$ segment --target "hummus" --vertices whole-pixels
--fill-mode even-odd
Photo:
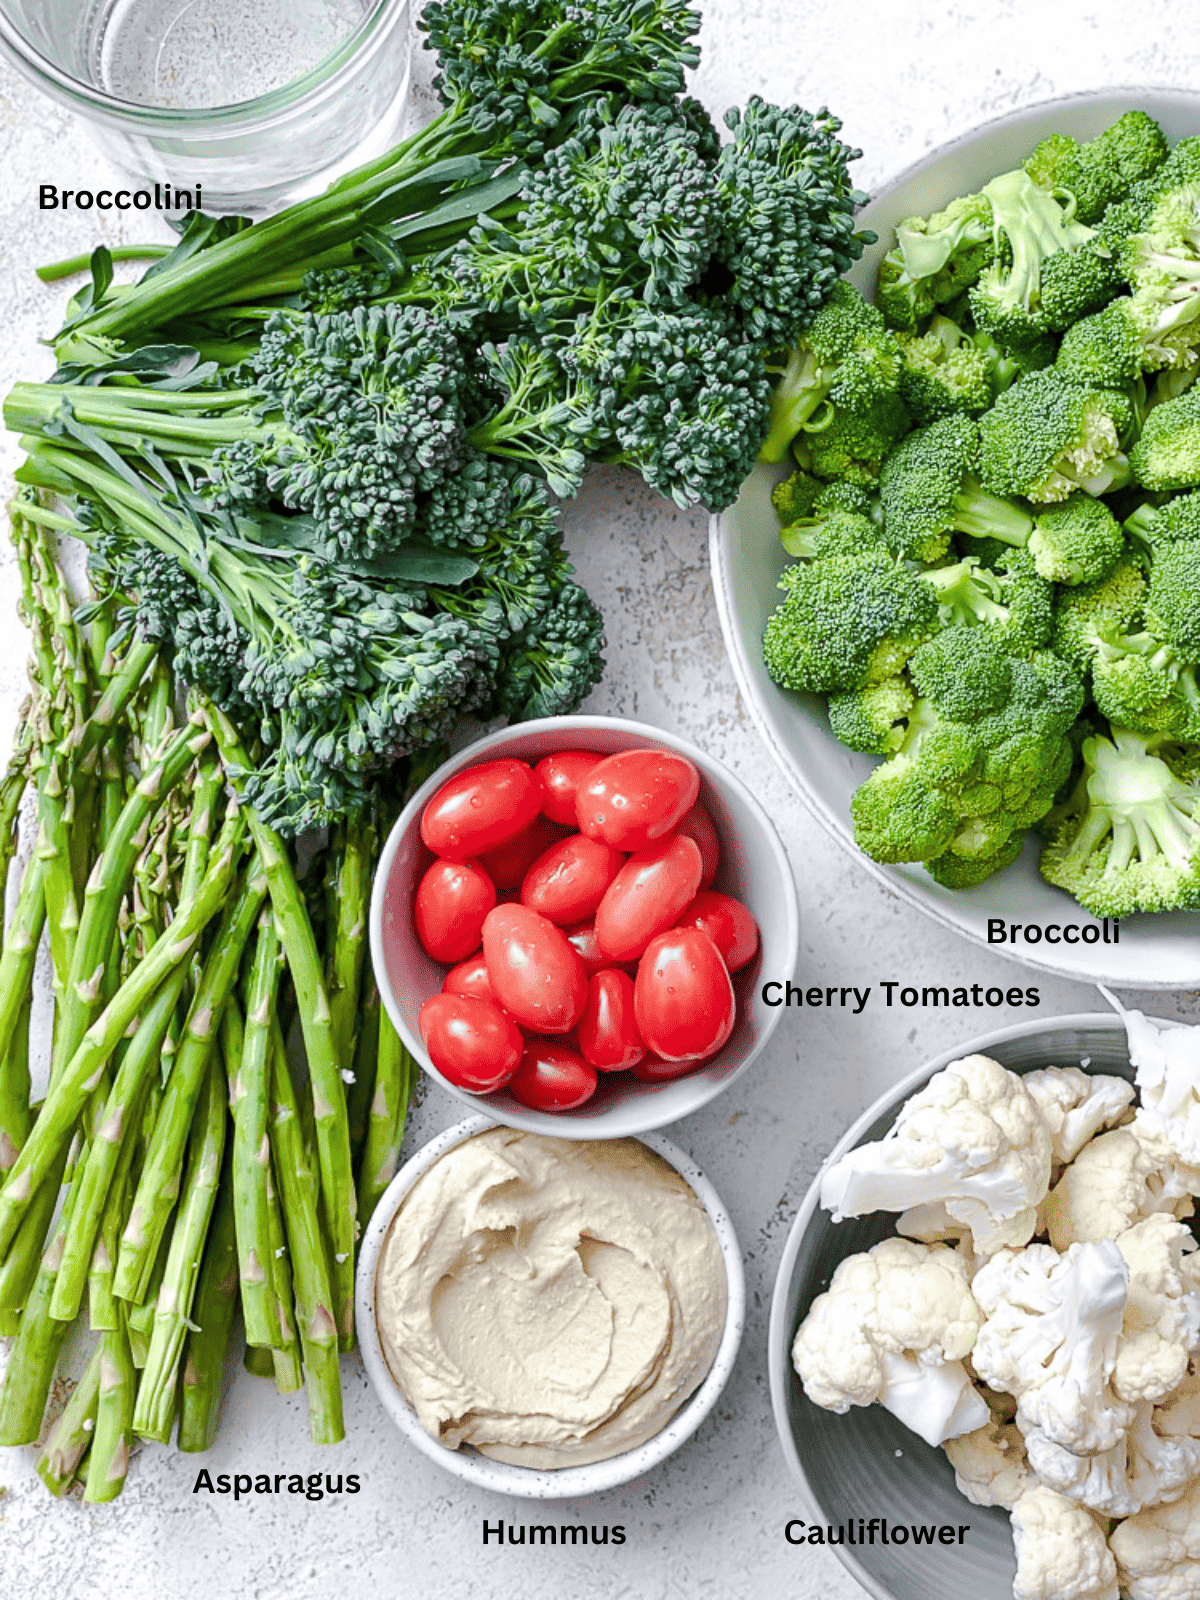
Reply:
[[[393,1377],[427,1431],[451,1449],[467,1443],[494,1459],[542,1470],[603,1460],[637,1446],[659,1432],[704,1379],[715,1357],[726,1319],[727,1284],[720,1246],[711,1221],[692,1189],[665,1161],[636,1139],[572,1142],[495,1126],[452,1148],[419,1177],[397,1212],[383,1246],[376,1277],[376,1312],[383,1351]]]

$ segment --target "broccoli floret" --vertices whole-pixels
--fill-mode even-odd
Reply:
[[[1066,133],[1055,133],[1040,142],[1023,164],[1025,173],[1041,188],[1061,199],[1073,200],[1072,216],[1082,224],[1096,223],[1110,203],[1123,197],[1128,188],[1114,151],[1098,144],[1081,144]]]
[[[937,602],[933,590],[908,570],[870,552],[857,555],[837,555],[786,569],[778,585],[787,595],[768,621],[763,640],[764,661],[773,680],[786,688],[824,693],[856,689],[900,674],[912,650],[930,633],[937,623]]]
[[[972,337],[972,343],[985,361],[993,401],[1022,376],[1052,365],[1056,355],[1057,343],[1052,335],[1024,347],[1011,349],[1003,348],[989,333],[977,332]]]
[[[964,335],[958,324],[943,316],[935,316],[926,332],[919,336],[900,336],[902,363],[900,374],[900,393],[916,426],[920,427],[946,416],[962,413],[975,417],[989,407],[993,399],[992,378],[987,357]]]
[[[1007,241],[1007,264],[999,256],[971,291],[970,302],[976,325],[1006,345],[1029,345],[1093,307],[1084,303],[1090,294],[1099,292],[1093,281],[1105,259],[1093,253],[1086,266],[1070,261],[1060,265],[1052,285],[1042,283],[1049,263],[1058,255],[1074,254],[1092,238],[1092,230],[1071,220],[1060,204],[1029,178],[1023,170],[1000,175],[982,190],[991,202],[996,239]],[[1093,304],[1100,304],[1113,292],[1111,287]]]
[[[1169,148],[1163,129],[1144,111],[1132,110],[1125,113],[1085,147],[1091,152],[1115,157],[1124,183],[1128,187],[1152,176],[1168,158]]]
[[[1103,501],[1084,493],[1076,493],[1064,501],[1039,511],[1027,547],[1035,562],[1038,573],[1048,580],[1068,585],[1091,583],[1103,577],[1117,562],[1125,550],[1125,539],[1120,525]]]
[[[882,315],[846,281],[840,279],[791,352],[772,393],[769,431],[759,453],[762,460],[772,462],[785,461],[792,440],[826,404],[860,407],[896,389],[900,374],[900,353],[895,340],[885,329]]]
[[[1050,819],[1039,868],[1047,881],[1068,891],[1096,917],[1122,917],[1135,913],[1193,909],[1200,905],[1200,786],[1177,775],[1166,758],[1173,750],[1158,736],[1114,727],[1109,738],[1094,735],[1083,744],[1084,774],[1071,800]]]
[[[1140,507],[1126,518],[1124,526],[1128,532],[1152,550],[1159,545],[1180,541],[1200,541],[1200,492],[1179,495],[1158,506],[1148,503]]]
[[[1059,591],[1055,600],[1052,648],[1083,674],[1089,671],[1104,642],[1130,632],[1141,617],[1147,585],[1141,567],[1131,555],[1126,554],[1099,580]]]
[[[780,531],[780,540],[785,550],[795,558],[810,560],[833,555],[852,555],[868,551],[886,555],[887,549],[879,523],[859,513],[842,511],[835,508],[825,511],[814,509],[813,516],[796,520]]]
[[[1200,389],[1192,388],[1180,397],[1153,407],[1146,417],[1139,439],[1130,452],[1130,466],[1138,483],[1153,491],[1173,491],[1200,485]]]
[[[865,487],[847,482],[821,480],[799,467],[789,478],[776,485],[771,497],[782,527],[832,511],[844,511],[866,516],[872,512],[872,497]]]
[[[1121,450],[1121,438],[1133,419],[1129,400],[1120,392],[1075,384],[1048,369],[1022,378],[998,398],[993,408],[980,419],[981,457],[980,477],[985,488],[996,494],[1018,494],[1040,503],[1062,501],[1080,488],[1091,494],[1104,494],[1128,481],[1129,463]]]
[[[1024,550],[1008,550],[995,569],[984,566],[974,557],[922,574],[938,593],[940,619],[945,626],[986,625],[997,640],[1014,655],[1027,655],[1050,642],[1054,612],[1054,590],[1052,584],[1037,573],[1032,557]]]
[[[924,866],[934,880],[946,888],[961,890],[975,887],[1013,863],[1023,852],[1026,835],[1025,830],[1014,830],[995,852],[988,854],[956,854],[953,848],[942,855],[924,862]]]
[[[995,256],[992,207],[986,195],[978,194],[955,199],[944,209],[927,218],[911,217],[897,225],[897,245],[885,255],[881,267],[876,302],[891,327],[913,334],[938,305],[951,301],[976,281]]]
[[[1200,693],[1195,665],[1184,660],[1155,633],[1145,630],[1102,638],[1097,645],[1092,668],[1092,694],[1098,708],[1112,723],[1147,733],[1157,733],[1200,743]]]
[[[1068,732],[1083,706],[1083,685],[1068,665],[1046,651],[1024,660],[1011,656],[986,628],[950,628],[941,632],[912,655],[909,671],[920,698],[912,711],[901,746],[877,768],[851,799],[856,841],[874,859],[884,861],[930,861],[949,856],[957,862],[1002,864],[1012,839],[1047,813],[1074,760]]]
[[[1145,610],[1146,625],[1169,644],[1184,661],[1200,664],[1200,541],[1177,539],[1157,545],[1153,552]]]
[[[840,742],[854,750],[869,754],[886,755],[899,747],[904,737],[904,723],[915,702],[915,696],[905,676],[895,676],[859,689],[832,694],[827,702],[831,729]]]
[[[1127,297],[1114,301],[1099,312],[1083,318],[1067,329],[1063,336],[1053,369],[1063,377],[1090,387],[1122,389],[1136,382],[1142,370],[1145,342],[1130,312],[1131,302]]]
[[[908,436],[885,461],[879,487],[888,544],[898,555],[926,563],[943,557],[955,532],[981,537],[997,536],[1012,544],[1025,543],[1033,520],[1019,508],[982,490],[976,480],[980,457],[979,425],[964,416],[948,417]]]

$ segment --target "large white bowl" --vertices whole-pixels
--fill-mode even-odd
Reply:
[[[493,1125],[488,1117],[474,1116],[437,1136],[404,1165],[382,1196],[361,1243],[356,1278],[356,1325],[364,1364],[386,1413],[410,1442],[438,1466],[473,1485],[520,1498],[555,1500],[597,1494],[630,1481],[656,1467],[690,1438],[713,1409],[734,1367],[745,1324],[745,1286],[741,1252],[730,1217],[713,1186],[692,1160],[660,1134],[648,1134],[641,1140],[676,1170],[701,1201],[717,1235],[726,1275],[727,1307],[725,1327],[714,1361],[701,1385],[660,1432],[640,1446],[603,1461],[548,1472],[494,1460],[469,1447],[451,1450],[434,1439],[423,1427],[395,1383],[382,1350],[376,1318],[376,1274],[383,1243],[402,1200],[424,1171],[449,1149]]]
[[[939,923],[985,946],[989,919],[1041,927],[1094,921],[1070,896],[1046,883],[1038,873],[1036,841],[1030,841],[1019,861],[975,890],[956,891],[941,887],[918,865],[882,866],[856,851],[849,809],[850,797],[876,763],[873,758],[848,751],[830,732],[822,700],[780,689],[769,679],[759,647],[765,626],[779,599],[777,580],[788,559],[780,544],[770,490],[785,469],[757,466],[733,507],[710,521],[710,557],[717,608],[738,684],[758,728],[782,770],[819,821],[886,885]],[[881,236],[848,276],[865,293],[873,293],[880,260],[893,241],[895,223],[910,215],[927,214],[1018,164],[1039,140],[1056,130],[1089,139],[1131,107],[1144,108],[1160,122],[1171,142],[1200,131],[1200,95],[1179,91],[1131,89],[1068,97],[1003,117],[946,146],[900,176],[862,211],[860,222]],[[1176,989],[1200,984],[1200,919],[1194,913],[1136,917],[1122,923],[1118,944],[994,944],[988,948],[1043,971],[1147,989]]]
[[[735,775],[689,742],[649,726],[621,719],[576,715],[523,723],[482,738],[446,762],[410,800],[386,842],[375,877],[370,912],[371,953],[381,998],[405,1045],[430,1075],[465,1105],[507,1125],[564,1138],[630,1137],[671,1123],[705,1105],[752,1065],[781,1019],[782,1008],[764,1005],[760,994],[761,975],[785,980],[794,974],[799,952],[799,913],[792,873],[777,831],[760,805]],[[424,805],[450,776],[465,768],[503,755],[533,762],[554,751],[581,747],[607,754],[639,746],[679,751],[701,771],[700,796],[720,836],[721,861],[714,887],[741,900],[757,919],[762,940],[754,961],[733,977],[738,1010],[733,1032],[723,1049],[687,1076],[663,1084],[643,1083],[628,1073],[604,1074],[594,1097],[574,1112],[532,1112],[504,1091],[480,1097],[451,1084],[430,1062],[418,1029],[418,1014],[423,1001],[440,990],[446,969],[426,956],[416,937],[411,904],[419,877],[432,859],[418,832]]]

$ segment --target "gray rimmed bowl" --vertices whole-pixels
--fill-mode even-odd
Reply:
[[[770,490],[786,469],[758,465],[747,480],[736,503],[710,522],[710,559],[717,610],[738,685],[760,734],[783,772],[816,819],[889,889],[943,926],[980,945],[987,945],[989,919],[1040,927],[1038,943],[996,944],[987,947],[1022,964],[1065,976],[1155,991],[1200,985],[1200,917],[1193,913],[1133,917],[1122,924],[1119,943],[1068,944],[1043,937],[1048,928],[1096,922],[1067,894],[1040,878],[1034,841],[1015,864],[973,890],[951,890],[936,884],[919,864],[884,866],[869,859],[854,843],[849,799],[877,762],[849,750],[833,737],[821,698],[782,690],[769,679],[759,649],[763,630],[778,601],[777,579],[789,561],[778,540],[778,519],[770,502]],[[938,150],[903,173],[864,208],[858,221],[880,235],[847,277],[866,294],[873,292],[881,259],[893,242],[895,224],[911,214],[925,215],[1019,164],[1039,140],[1056,131],[1088,140],[1130,108],[1143,108],[1159,121],[1171,142],[1200,131],[1200,94],[1181,90],[1123,88],[1072,96],[1026,108],[990,122]]]
[[[517,724],[482,738],[446,761],[411,798],[386,841],[375,876],[370,911],[371,955],[381,998],[404,1044],[431,1077],[466,1106],[508,1126],[564,1138],[633,1137],[674,1122],[706,1105],[751,1067],[779,1023],[784,1011],[764,1004],[760,990],[762,974],[786,979],[794,974],[799,956],[799,910],[791,867],[775,827],[757,800],[732,772],[687,740],[651,726],[613,717],[572,715]],[[710,813],[721,843],[721,861],[713,887],[741,900],[755,916],[760,930],[760,949],[751,964],[732,976],[738,1011],[731,1036],[722,1049],[687,1075],[666,1083],[644,1083],[627,1073],[604,1074],[594,1097],[574,1112],[548,1113],[525,1108],[505,1090],[481,1097],[450,1083],[430,1062],[417,1026],[421,1003],[440,990],[447,969],[426,956],[416,936],[411,905],[418,881],[433,857],[419,837],[420,812],[447,779],[467,767],[504,756],[535,762],[551,752],[583,747],[604,754],[645,746],[681,753],[700,771],[700,799]]]
[[[841,1261],[895,1234],[895,1214],[879,1213],[836,1223],[819,1204],[820,1172],[804,1197],[787,1239],[774,1290],[768,1329],[768,1366],[774,1416],[785,1458],[803,1493],[805,1521],[834,1525],[885,1517],[889,1523],[971,1524],[962,1546],[834,1546],[837,1556],[871,1596],[888,1600],[1011,1600],[1015,1563],[1008,1515],[1003,1509],[974,1507],[957,1491],[952,1467],[942,1450],[924,1443],[879,1404],[838,1415],[809,1402],[791,1365],[790,1352],[797,1328]],[[1092,1071],[1134,1079],[1124,1027],[1114,1015],[1092,1013],[1025,1022],[962,1043],[909,1075],[866,1110],[831,1151],[825,1167],[857,1146],[883,1138],[906,1100],[950,1062],[974,1053],[989,1055],[1014,1072],[1087,1064]]]
[[[727,1306],[725,1327],[713,1363],[699,1387],[660,1431],[642,1445],[602,1461],[549,1471],[496,1461],[469,1447],[449,1450],[426,1431],[396,1385],[383,1353],[376,1318],[376,1276],[381,1250],[400,1204],[420,1176],[448,1150],[495,1125],[489,1117],[474,1116],[436,1136],[405,1164],[380,1199],[360,1246],[355,1292],[356,1327],[364,1366],[385,1412],[410,1443],[435,1464],[469,1484],[521,1499],[558,1500],[597,1494],[636,1479],[661,1463],[691,1437],[714,1408],[735,1364],[745,1325],[745,1281],[740,1247],[729,1214],[711,1182],[685,1152],[657,1133],[646,1133],[640,1140],[677,1171],[703,1204],[719,1242],[726,1277]]]

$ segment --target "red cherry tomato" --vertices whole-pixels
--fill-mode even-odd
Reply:
[[[576,828],[576,795],[578,783],[603,759],[598,753],[579,750],[567,750],[553,753],[538,763],[534,770],[544,783],[543,812],[552,821]]]
[[[579,1049],[584,1058],[599,1071],[621,1071],[635,1066],[645,1055],[645,1048],[634,1018],[634,985],[627,973],[610,968],[590,978],[587,1004],[576,1030]]]
[[[677,926],[698,928],[709,936],[717,947],[729,973],[738,972],[751,961],[758,948],[759,932],[757,922],[746,907],[731,897],[712,890],[702,890],[679,918]]]
[[[535,860],[563,837],[563,830],[543,817],[539,817],[530,827],[513,839],[478,858],[478,863],[488,874],[499,891],[512,888],[519,888],[526,873]]]
[[[454,966],[446,975],[441,993],[464,995],[498,1004],[482,953],[477,953]]]
[[[682,820],[677,831],[694,839],[700,850],[703,868],[700,888],[708,889],[714,880],[720,863],[720,843],[716,828],[706,808],[699,802]]]
[[[519,1066],[524,1048],[524,1039],[515,1023],[496,1004],[471,996],[441,993],[426,1000],[419,1012],[419,1028],[432,1063],[445,1078],[458,1087],[480,1094],[494,1091],[507,1083]]]
[[[731,980],[714,942],[699,929],[673,929],[652,939],[642,957],[635,982],[635,1018],[646,1047],[665,1060],[677,1062],[707,1058],[723,1046],[732,1031],[735,1014],[735,1000]]]
[[[587,995],[587,980],[581,960],[562,932],[543,916],[520,904],[494,907],[483,924],[483,950],[497,1002],[520,1024],[541,1033],[560,1034],[570,1031],[582,1015]]]
[[[600,950],[596,937],[594,924],[587,923],[566,931],[568,941],[579,955],[589,980],[596,972],[613,968],[613,960]]]
[[[696,895],[702,870],[700,852],[694,840],[682,835],[675,835],[631,856],[613,880],[596,910],[595,927],[599,947],[620,962],[640,956],[653,936],[675,925],[678,917]]]
[[[625,861],[624,855],[605,843],[576,834],[548,848],[534,863],[526,874],[521,887],[521,901],[560,927],[576,923],[594,913]]]
[[[476,864],[437,860],[421,878],[414,901],[414,916],[417,935],[424,950],[434,960],[447,963],[457,962],[479,949],[484,919],[496,904],[496,891],[488,876]]]
[[[423,809],[420,831],[423,842],[437,855],[460,861],[482,854],[510,841],[530,827],[542,810],[543,786],[528,764],[508,757],[466,768],[447,781]]]
[[[605,758],[581,781],[577,793],[576,812],[579,829],[590,838],[602,839],[620,850],[640,851],[672,832],[695,804],[699,790],[699,773],[688,759],[669,751],[634,749]]]
[[[518,1070],[508,1084],[509,1091],[519,1103],[533,1110],[558,1112],[571,1110],[585,1103],[595,1092],[598,1081],[597,1073],[579,1054],[557,1042],[537,1039],[528,1042]]]
[[[643,1060],[630,1069],[633,1076],[641,1081],[653,1083],[660,1083],[674,1080],[697,1070],[704,1063],[696,1060],[688,1059],[681,1061],[666,1061],[656,1056],[647,1055]]]

